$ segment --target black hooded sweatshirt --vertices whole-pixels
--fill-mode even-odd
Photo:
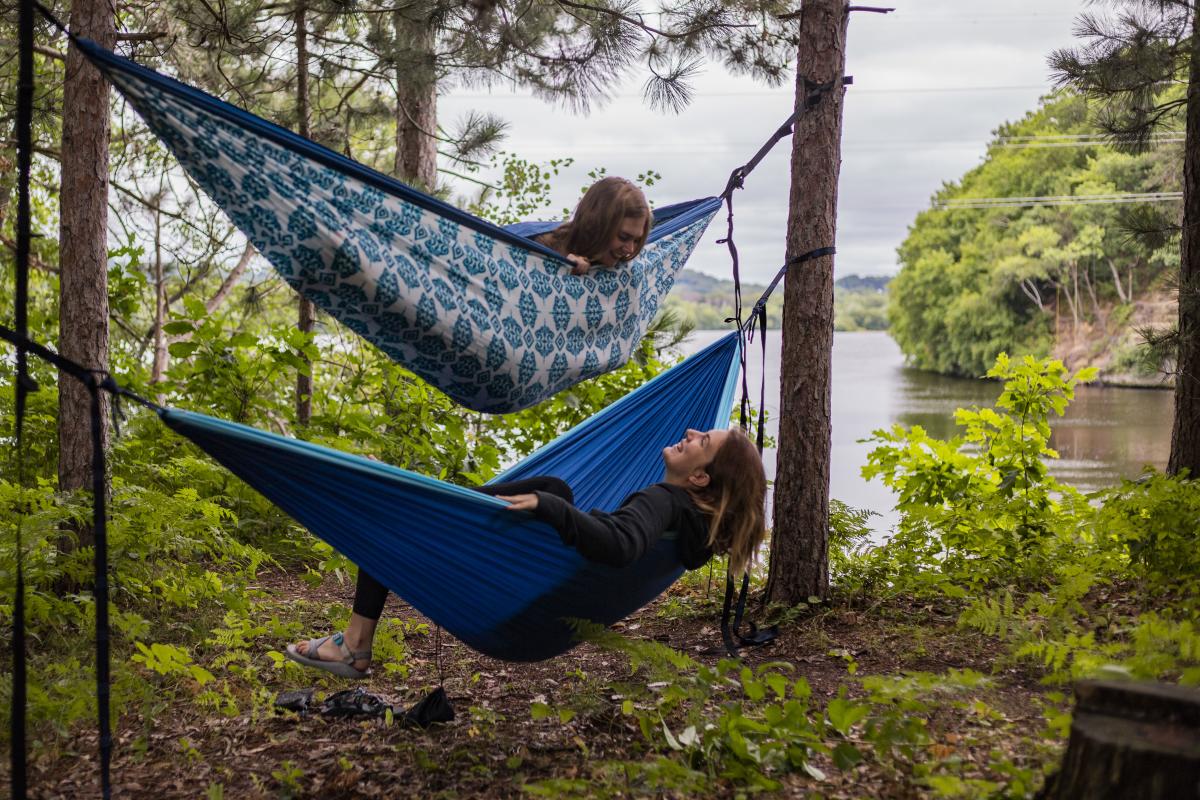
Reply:
[[[616,567],[626,566],[636,561],[667,532],[675,532],[680,562],[688,569],[695,569],[706,563],[713,554],[708,545],[708,517],[697,507],[686,489],[666,482],[652,485],[632,494],[612,513],[595,510],[584,512],[557,495],[537,490],[538,505],[534,513],[536,517],[554,527],[564,543],[576,548],[586,559]]]

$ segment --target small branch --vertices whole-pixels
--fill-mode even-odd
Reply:
[[[38,44],[34,44],[34,51],[43,55],[61,61],[65,61],[65,55],[62,53],[49,47]],[[7,48],[11,48],[15,51],[18,47],[18,43],[12,40],[4,39],[0,39],[0,46]]]
[[[60,272],[59,268],[48,264],[44,262],[32,253],[29,256],[31,266],[38,270],[53,274],[57,274]],[[10,249],[15,252],[17,248],[15,241],[0,235],[0,242]]]
[[[491,189],[499,192],[502,188],[485,181],[466,174],[459,173],[449,169],[439,167],[437,171],[444,174],[470,182],[485,188]]]
[[[256,251],[253,244],[247,241],[238,262],[225,279],[217,291],[205,304],[206,311],[211,314],[222,304],[228,294],[248,267]]]
[[[570,0],[556,0],[557,4],[561,6],[607,15],[635,26],[646,32],[670,39],[682,39],[690,37],[707,30],[717,29],[752,28],[757,26],[750,24],[714,24],[703,26],[677,33],[668,32],[648,25],[640,18],[634,18],[616,11],[587,4],[574,2]]]
[[[59,151],[34,144],[31,148],[31,152],[47,156],[57,161],[61,161],[61,154]],[[7,139],[2,142],[6,149],[12,148],[16,148],[17,144],[15,140]]]

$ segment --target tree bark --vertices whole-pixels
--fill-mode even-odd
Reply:
[[[1035,283],[1029,280],[1023,280],[1019,282],[1019,286],[1023,292],[1030,300],[1034,302],[1040,312],[1047,313],[1039,291]]]
[[[1123,286],[1119,271],[1113,259],[1109,258],[1106,261],[1110,269],[1118,295],[1120,301],[1123,305],[1131,302],[1132,298],[1126,292]]]
[[[302,2],[295,12],[297,63],[297,101],[298,131],[301,136],[310,139],[310,116],[308,86],[308,57],[306,7]],[[311,418],[313,383],[311,371],[313,365],[306,355],[299,356],[308,369],[297,373],[295,407],[297,424],[302,427],[307,426]],[[298,300],[297,328],[303,333],[308,334],[312,332],[315,320],[315,305],[302,295]]]
[[[1178,295],[1179,339],[1175,388],[1175,403],[1170,454],[1167,467],[1168,474],[1179,474],[1186,469],[1194,480],[1200,477],[1200,3],[1194,7],[1186,114],[1184,173],[1184,219],[1181,248],[1181,264]]]
[[[833,336],[833,258],[828,256],[792,266],[786,278],[782,336],[781,403],[773,532],[767,599],[792,604],[813,596],[823,597],[828,589],[828,542],[831,435],[831,359]],[[812,85],[835,81],[834,88],[797,121],[793,137],[789,218],[786,255],[788,260],[835,242],[845,50],[848,9],[843,0],[807,0],[801,7],[796,104],[803,104],[811,89],[804,81],[806,75]]]
[[[107,227],[109,118],[109,91],[107,83],[72,43],[68,48],[63,105],[60,228],[60,305],[59,346],[62,356],[93,369],[108,369]],[[59,488],[64,491],[91,487],[93,463],[90,392],[76,380],[65,377],[59,379]],[[69,23],[74,32],[110,49],[115,43],[115,21],[112,7],[106,0],[74,0]],[[107,394],[102,393],[101,440],[107,449],[110,437]],[[83,547],[92,544],[91,527],[78,529],[78,543]],[[61,545],[71,547],[71,542],[65,539]]]
[[[1047,800],[1169,800],[1196,796],[1200,788],[1200,692],[1193,688],[1161,684],[1086,681],[1076,687],[1077,701],[1067,748],[1061,770],[1048,783],[1041,796]]]
[[[151,385],[160,383],[168,365],[168,344],[164,328],[168,309],[167,292],[163,265],[161,236],[162,228],[161,214],[155,212],[154,265],[155,297],[156,297],[153,336],[153,355],[151,376],[149,381]]]
[[[397,178],[431,191],[436,187],[437,141],[434,137],[437,125],[436,110],[437,86],[434,49],[434,26],[423,20],[409,19],[402,10],[393,15],[397,43],[396,54],[396,95],[397,99],[396,122],[396,147],[394,171]]]

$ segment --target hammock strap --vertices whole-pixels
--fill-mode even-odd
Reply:
[[[12,628],[13,689],[10,716],[10,789],[13,800],[24,800],[27,793],[26,733],[27,683],[25,629],[25,591],[23,569],[23,524],[25,508],[24,488],[25,484],[23,426],[27,393],[37,389],[28,374],[27,354],[24,348],[18,346],[16,356],[15,406],[15,429],[18,495],[15,540],[16,573]],[[34,89],[33,53],[34,35],[34,14],[29,0],[24,0],[19,7],[18,33],[19,51],[16,137],[18,154],[18,191],[16,245],[15,327],[23,338],[27,332],[28,278],[31,236],[30,181],[32,146],[32,109]]]
[[[99,392],[106,391],[113,395],[112,412],[115,431],[119,432],[118,424],[121,417],[119,398],[127,397],[152,410],[160,410],[159,406],[118,385],[112,377],[103,371],[89,369],[29,339],[23,334],[0,325],[0,337],[15,345],[20,353],[27,351],[57,367],[60,371],[84,384],[91,394],[90,410],[93,457],[92,477],[94,554],[94,580],[96,672],[101,781],[102,795],[106,800],[111,797],[110,765],[113,746],[110,717],[110,635],[108,617],[109,585],[108,581],[106,468],[102,432],[102,408]],[[18,538],[18,593],[14,611],[14,657],[12,781],[14,798],[25,798],[24,730],[23,702],[26,691],[26,678],[23,659],[24,634],[20,561],[20,542]],[[17,408],[18,454],[20,459],[20,436],[23,399]],[[18,380],[18,398],[33,382]]]
[[[767,304],[770,297],[791,267],[817,258],[834,255],[837,249],[831,246],[814,249],[788,260],[777,272],[771,282],[756,302],[743,328],[745,342],[752,342],[757,328],[762,350],[761,362],[760,397],[756,435],[756,446],[761,457],[765,443],[765,381],[767,314]],[[766,644],[778,636],[778,625],[759,630],[754,621],[749,621],[750,631],[744,636],[739,633],[745,609],[749,584],[749,572],[743,575],[740,589],[737,593],[736,610],[733,601],[735,582],[731,572],[727,572],[726,592],[722,615],[721,630],[726,651],[730,657],[737,658],[739,648]],[[747,429],[748,387],[746,373],[746,347],[741,349],[742,371],[742,395],[740,413],[740,426]]]
[[[835,81],[817,84],[801,76],[806,98],[759,149],[749,161],[733,170],[720,197],[727,204],[727,232],[724,238],[717,240],[717,244],[726,244],[731,258],[735,300],[734,315],[725,322],[735,322],[739,329],[743,328],[741,283],[740,278],[740,259],[734,239],[734,224],[733,195],[735,190],[743,188],[745,179],[780,140],[792,134],[795,122],[806,112],[816,106],[826,94],[839,84]],[[740,350],[740,364],[742,371],[742,394],[739,406],[739,424],[743,429],[747,428],[749,390],[746,375],[746,349]],[[852,82],[851,76],[845,76],[840,83],[844,86]]]

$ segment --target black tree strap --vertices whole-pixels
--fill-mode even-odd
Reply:
[[[28,374],[27,354],[24,348],[18,347],[16,357],[15,410],[15,434],[17,453],[18,508],[15,541],[16,580],[13,607],[13,683],[10,716],[10,789],[13,800],[24,800],[27,792],[26,749],[26,722],[27,688],[25,626],[25,590],[23,569],[24,467],[23,424],[27,393],[35,388]],[[34,87],[34,16],[32,4],[26,0],[19,7],[18,33],[19,49],[16,135],[18,154],[18,191],[16,248],[15,327],[23,339],[27,332],[28,276],[31,239],[30,178],[32,155],[32,111]]]
[[[727,244],[731,259],[735,299],[734,316],[726,321],[734,321],[739,329],[743,328],[741,283],[740,278],[740,259],[734,239],[734,224],[733,195],[735,190],[743,187],[745,179],[780,140],[791,135],[795,123],[803,114],[817,105],[823,97],[837,85],[834,81],[817,85],[804,77],[805,99],[800,105],[760,148],[749,161],[733,170],[721,195],[727,206],[727,233],[723,239],[718,240],[718,244]],[[748,428],[749,391],[746,374],[746,347],[740,350],[742,382],[742,393],[739,408],[739,425],[744,428]],[[842,79],[841,85],[848,85],[852,79],[848,75]]]
[[[771,282],[756,302],[743,328],[745,341],[752,341],[757,328],[762,350],[762,373],[760,377],[760,397],[756,435],[756,445],[760,455],[764,451],[765,437],[765,382],[767,314],[767,304],[770,297],[791,267],[818,258],[835,254],[835,247],[822,247],[804,253],[790,259],[779,269]],[[726,651],[730,657],[738,657],[739,648],[766,644],[778,636],[778,626],[771,626],[760,630],[751,620],[749,633],[744,636],[739,632],[743,618],[749,586],[749,572],[743,575],[740,588],[737,592],[736,610],[734,606],[735,582],[732,573],[727,572],[726,591],[721,624],[721,632]],[[742,365],[743,387],[741,417],[742,428],[747,428],[746,409],[748,402],[748,388],[746,376],[746,348],[742,348]]]
[[[743,322],[739,256],[734,239],[733,197],[735,190],[742,188],[747,177],[779,141],[792,134],[795,123],[802,115],[816,106],[826,94],[840,84],[836,81],[820,84],[803,79],[805,98],[787,119],[745,164],[733,170],[721,195],[727,206],[727,234],[718,243],[726,244],[731,258],[735,297],[734,316],[725,321],[735,323],[742,332],[743,344],[739,351],[741,374],[741,397],[739,405],[739,425],[745,430],[750,429],[747,343],[752,341],[755,325],[759,326],[763,352],[762,359],[764,367],[760,389],[759,415],[756,442],[760,455],[764,448],[765,405],[766,315],[766,299],[795,259],[784,265],[754,308],[748,321]],[[721,624],[722,635],[727,653],[736,659],[739,646],[762,644],[775,638],[777,630],[769,629],[761,632],[751,623],[751,634],[745,638],[738,633],[744,612],[749,583],[748,573],[744,575],[731,628],[730,619],[734,589],[734,576],[727,570],[726,595]],[[852,80],[847,76],[841,80],[840,85],[848,85]]]
[[[108,617],[108,585],[106,464],[102,430],[103,424],[100,391],[106,391],[113,395],[114,429],[120,416],[119,397],[127,397],[153,410],[160,410],[159,406],[118,385],[108,373],[89,369],[27,338],[24,334],[0,325],[0,337],[15,345],[19,353],[28,352],[52,364],[65,374],[83,383],[90,393],[91,434],[93,453],[92,484],[93,502],[95,637],[99,742],[102,796],[107,800],[111,795],[110,767],[113,744],[110,717],[110,639]],[[19,732],[17,721],[13,722],[14,743],[12,756],[13,774],[13,798],[25,798],[24,721],[22,714]],[[14,664],[14,721],[23,707],[16,704],[16,698],[24,699],[26,691],[26,676],[23,660]],[[24,629],[22,611],[14,608],[14,660],[23,652]],[[20,553],[18,549],[18,591],[20,591]]]

